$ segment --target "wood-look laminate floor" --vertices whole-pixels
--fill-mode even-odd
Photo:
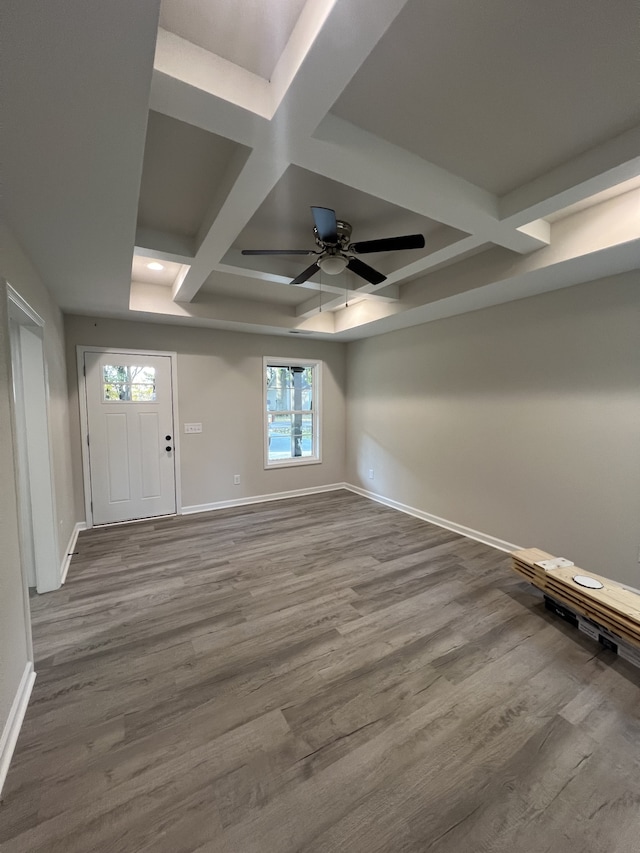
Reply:
[[[640,848],[640,672],[547,613],[533,590],[510,572],[507,555],[343,491],[217,512],[82,532],[64,589],[32,600],[38,676],[0,808],[0,847],[4,853],[254,853],[427,853],[510,851],[524,853],[636,853]]]

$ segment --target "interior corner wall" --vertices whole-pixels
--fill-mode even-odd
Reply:
[[[640,284],[635,271],[348,344],[347,357],[347,482],[405,505],[523,547],[539,547],[585,568],[640,589]]]
[[[67,315],[65,321],[70,401],[75,490],[80,502],[76,508],[84,517],[76,345],[176,352],[182,505],[186,507],[200,507],[301,489],[312,489],[345,481],[345,344],[280,336],[255,335],[221,330]],[[262,411],[263,356],[321,359],[323,363],[322,384],[322,463],[264,470]],[[184,435],[184,422],[203,423],[203,433]],[[240,474],[240,485],[233,485],[233,474]]]

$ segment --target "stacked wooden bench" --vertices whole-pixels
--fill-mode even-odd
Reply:
[[[640,594],[631,591],[606,578],[583,570],[562,559],[535,548],[511,552],[513,570],[543,592],[546,598],[557,603],[575,615],[577,627],[609,647],[617,651],[622,656],[640,666]],[[602,588],[591,589],[574,582],[574,576],[586,576],[602,584]]]

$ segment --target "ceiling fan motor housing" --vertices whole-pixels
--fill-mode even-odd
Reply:
[[[337,220],[337,226],[336,230],[338,241],[334,247],[342,251],[346,250],[350,242],[352,230],[352,226],[345,221]],[[322,249],[324,250],[333,246],[333,244],[329,244],[321,240],[316,225],[313,229],[316,244]]]

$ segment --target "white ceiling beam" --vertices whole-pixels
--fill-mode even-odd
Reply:
[[[135,254],[151,257],[183,264],[191,264],[195,255],[195,245],[193,239],[170,232],[161,231],[156,229],[137,227],[136,232]]]
[[[591,149],[540,177],[504,196],[500,201],[500,215],[502,220],[518,226],[547,216],[625,181],[640,175],[640,126],[636,126],[614,138]]]
[[[245,110],[267,119],[271,118],[271,86],[267,80],[160,27],[158,31],[154,61],[154,70],[167,76],[178,80],[219,100],[233,104]]]
[[[578,212],[553,224],[553,240],[549,246],[526,256],[515,256],[496,247],[473,258],[434,272],[403,286],[403,302],[407,309],[456,293],[463,293],[488,284],[503,280],[513,281],[523,279],[534,273],[554,277],[553,268],[575,262],[582,269],[588,266],[588,259],[606,251],[609,257],[617,251],[629,261],[635,255],[635,267],[640,266],[640,189]],[[624,271],[630,267],[624,267],[618,271]]]
[[[323,312],[330,312],[344,306],[348,303],[348,299],[343,291],[342,295],[328,294],[319,293],[297,306],[295,310],[296,317],[301,318],[308,318]],[[356,291],[352,293],[354,300],[361,297]]]
[[[155,111],[250,147],[256,147],[268,131],[269,120],[244,109],[233,103],[193,86],[178,76],[172,76],[155,67],[153,72],[149,108]]]
[[[461,258],[485,244],[481,238],[470,236],[463,239],[432,253],[387,275],[387,281],[391,283],[396,282],[400,283],[424,274],[435,267],[450,263]]]
[[[513,225],[500,223],[498,199],[494,195],[443,169],[336,116],[328,115],[322,123],[317,136],[298,145],[293,154],[295,164],[314,172],[330,176],[335,180],[414,212],[481,238],[483,242],[493,242],[520,253],[526,253],[541,247],[546,242],[538,236],[521,232]]]
[[[295,312],[298,317],[312,316],[317,310],[334,310],[349,302],[359,300],[389,304],[400,303],[400,289],[398,285],[385,283],[385,287],[377,286],[366,283],[354,289],[342,288],[328,288],[323,283],[317,294],[306,301],[298,305]]]
[[[233,242],[287,168],[288,162],[272,152],[264,150],[252,152],[233,187],[221,207],[218,215],[200,245],[190,270],[181,287],[174,295],[175,300],[185,302],[191,301],[202,286],[212,271],[221,261]]]
[[[283,51],[271,76],[270,84],[272,91],[272,116],[279,106],[296,76],[302,63],[325,24],[328,16],[337,0],[309,0],[305,4]]]
[[[320,121],[405,4],[407,0],[335,0],[284,93],[267,129],[263,127],[245,164],[198,249],[190,270],[173,297],[178,301],[190,302],[230,248],[240,232],[254,214],[291,162],[291,150],[306,143]],[[156,70],[166,76],[180,75],[181,82],[220,100],[222,85],[209,80],[217,67],[221,74],[226,66],[211,65],[200,48],[192,50],[168,34],[163,36],[156,60]],[[233,79],[225,83],[227,95],[235,105],[265,116],[269,114],[268,106],[260,106],[261,98],[268,98],[267,90],[261,89],[261,94],[256,94],[254,75],[241,78],[229,71]],[[253,91],[243,93],[243,86]],[[338,49],[343,42],[345,50]]]
[[[484,280],[474,287],[462,290],[456,290],[433,299],[412,305],[410,310],[382,313],[378,306],[358,305],[348,311],[334,313],[335,323],[335,339],[347,341],[417,325],[477,310],[594,280],[615,275],[637,269],[640,246],[640,240],[622,247],[605,249],[544,268],[534,269],[523,275],[517,272],[513,275]]]
[[[269,83],[168,33],[160,32],[152,89],[151,107],[245,145],[252,153],[239,157],[232,174],[213,201],[198,238],[200,245],[181,286],[175,288],[174,297],[178,302],[190,302],[213,270],[278,282],[290,280],[260,271],[233,249],[233,243],[291,163],[468,234],[450,245],[440,245],[425,257],[389,274],[386,294],[367,284],[351,292],[352,297],[392,305],[399,297],[398,283],[420,277],[428,280],[427,272],[462,258],[488,243],[527,256],[537,256],[532,266],[558,263],[560,257],[570,257],[573,249],[549,246],[551,234],[562,236],[562,228],[553,228],[541,217],[639,172],[639,129],[629,132],[502,199],[330,113],[333,104],[403,7],[407,0],[325,0],[308,6]],[[339,308],[346,298],[341,287],[312,281],[303,284],[308,290],[322,290],[296,308],[296,317],[307,316]]]
[[[219,264],[214,272],[218,271],[224,273],[295,287],[304,290],[317,291],[324,294],[332,294],[340,299],[344,299],[345,291],[345,286],[333,285],[324,281],[309,280],[297,285],[291,285],[291,278],[265,272],[259,269],[241,268],[227,264]],[[353,290],[349,292],[363,299],[374,301],[397,302],[400,297],[399,285],[391,285],[384,288],[384,292],[367,292],[360,290]]]
[[[298,285],[291,285],[291,277],[268,273],[259,267],[260,262],[256,256],[244,256],[237,249],[231,249],[225,256],[225,262],[217,265],[216,270],[221,272],[278,283],[305,289],[322,291],[344,296],[345,290],[345,285],[340,283],[340,277],[330,277],[338,284],[333,284],[325,278],[321,281],[310,279]],[[385,286],[383,296],[378,293],[363,293],[360,289],[358,293],[366,298],[380,299],[394,301],[399,298],[399,287],[390,282]]]
[[[305,331],[332,335],[334,330],[334,317],[331,313],[317,315],[306,319],[297,317],[291,307],[276,305],[266,302],[244,300],[227,297],[215,297],[204,302],[190,303],[179,303],[171,299],[171,288],[150,283],[132,282],[129,306],[130,311],[140,312],[151,319],[161,316],[184,321],[198,321],[197,324],[221,328],[234,328],[245,331],[256,331],[261,329],[270,334],[287,334],[292,331]]]
[[[273,117],[274,134],[291,145],[307,141],[333,105],[336,99],[353,77],[391,24],[406,4],[408,0],[335,0],[321,28],[312,42],[279,103]]]
[[[195,241],[196,247],[200,246],[213,226],[222,208],[233,189],[245,167],[251,153],[251,149],[244,147],[240,147],[235,150],[220,182],[216,188],[214,195],[209,204],[207,211],[204,216]]]

